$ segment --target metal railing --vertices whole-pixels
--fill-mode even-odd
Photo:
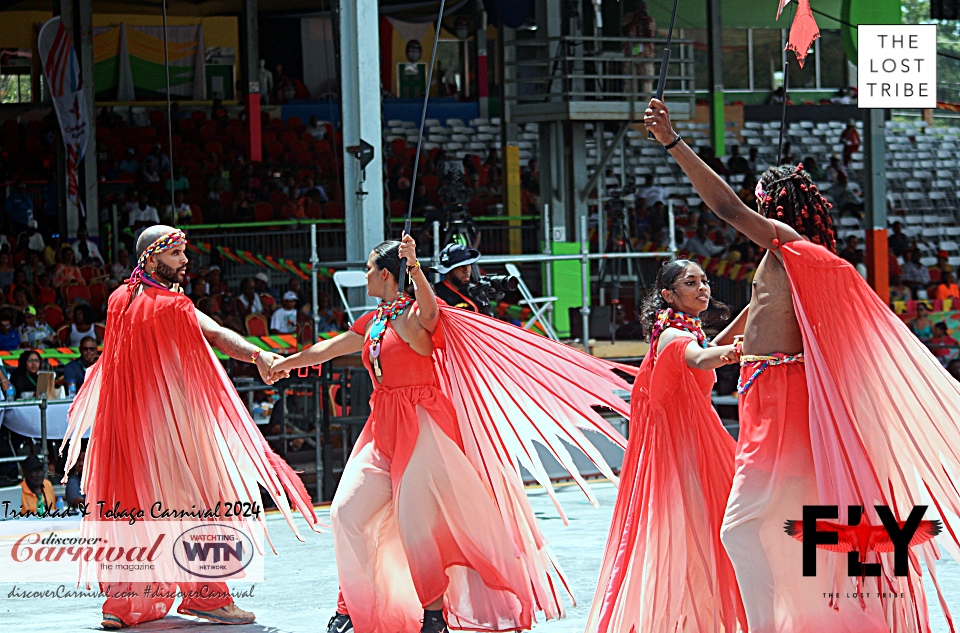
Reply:
[[[504,82],[511,87],[506,98],[507,102],[522,119],[525,107],[558,104],[609,102],[636,105],[637,111],[642,113],[642,105],[653,96],[659,75],[659,65],[667,40],[663,38],[627,38],[572,36],[515,41],[509,44],[507,55],[513,59]],[[671,56],[664,91],[674,107],[685,108],[692,116],[695,100],[693,41],[684,39],[673,39],[671,46]]]

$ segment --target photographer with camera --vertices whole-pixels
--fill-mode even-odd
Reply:
[[[481,255],[477,249],[469,249],[463,245],[455,243],[447,245],[441,252],[436,270],[444,278],[433,286],[436,296],[445,301],[449,306],[470,310],[476,312],[481,312],[478,302],[471,295],[471,286],[472,266],[479,260]]]

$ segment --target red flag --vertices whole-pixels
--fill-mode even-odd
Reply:
[[[776,19],[778,20],[782,12],[785,7],[791,0],[780,0],[779,3]]]
[[[798,8],[790,32],[786,50],[793,50],[802,69],[807,52],[814,41],[820,37],[820,32],[812,12],[809,0],[798,0]]]

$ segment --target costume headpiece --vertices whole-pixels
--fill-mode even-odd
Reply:
[[[186,245],[187,241],[185,233],[181,230],[177,229],[161,237],[151,244],[140,256],[136,267],[132,272],[130,278],[125,281],[131,285],[142,283],[149,274],[144,271],[144,266],[148,258],[153,255],[156,255],[177,246]]]

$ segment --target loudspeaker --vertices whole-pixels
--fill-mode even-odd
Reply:
[[[960,20],[960,0],[931,0],[931,19],[942,20]]]
[[[591,339],[610,339],[610,328],[611,306],[596,306],[590,308],[589,335]],[[570,332],[572,337],[583,339],[583,322],[580,307],[571,307],[567,309],[570,323]]]

